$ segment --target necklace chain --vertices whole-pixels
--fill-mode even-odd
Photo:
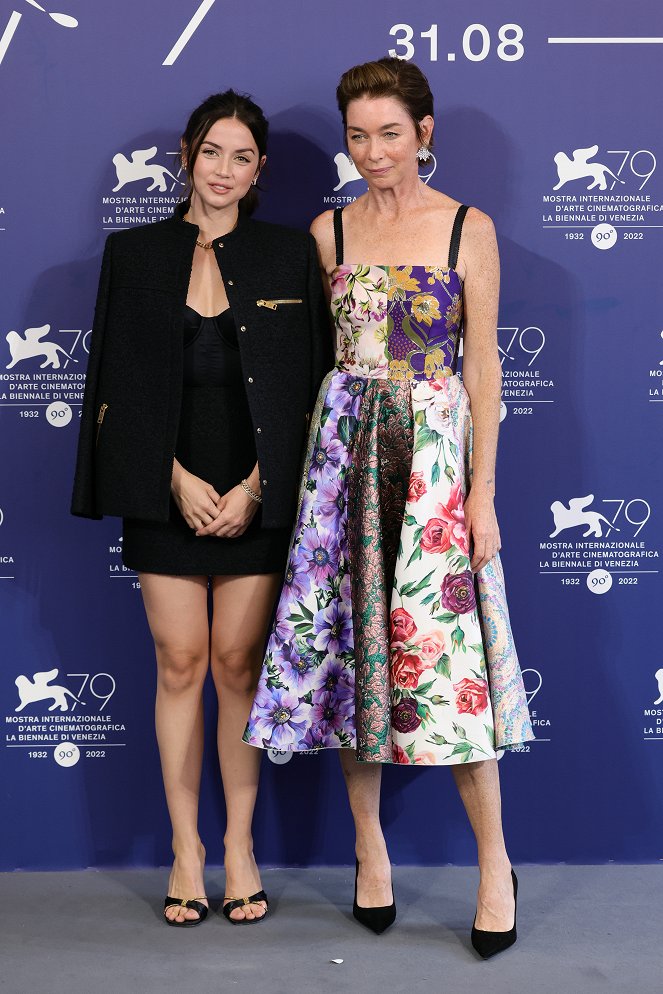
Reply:
[[[213,248],[213,239],[208,242],[204,242],[197,238],[196,239],[196,245],[202,249],[209,250]],[[226,235],[235,230],[238,224],[239,220],[239,214],[233,226],[230,231],[225,233]],[[183,217],[184,221],[188,221],[188,214]]]

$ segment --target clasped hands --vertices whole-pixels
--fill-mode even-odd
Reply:
[[[176,504],[185,521],[197,536],[212,536],[232,538],[242,535],[252,520],[258,508],[258,503],[251,498],[239,484],[223,495],[219,495],[212,485],[185,470],[181,466],[173,471],[171,491]]]

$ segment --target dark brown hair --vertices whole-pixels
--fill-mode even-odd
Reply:
[[[192,112],[182,137],[183,151],[189,183],[188,205],[190,203],[193,171],[198,154],[209,130],[219,119],[236,118],[250,130],[257,147],[259,160],[267,152],[268,122],[261,108],[247,95],[238,93],[230,89],[222,93],[215,94],[209,97]],[[256,187],[252,186],[239,203],[241,213],[250,214],[257,208],[259,197]]]
[[[352,67],[342,75],[336,93],[338,106],[343,119],[344,131],[347,126],[347,109],[350,101],[364,97],[374,98],[385,97],[394,97],[403,105],[413,122],[418,140],[423,140],[419,122],[428,115],[433,116],[433,96],[426,76],[415,64],[393,57],[384,58]],[[428,144],[432,147],[432,139]]]

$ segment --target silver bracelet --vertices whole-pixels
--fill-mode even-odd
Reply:
[[[262,496],[258,494],[251,488],[246,479],[242,479],[240,484],[244,490],[251,498],[254,501],[261,504],[263,501]]]

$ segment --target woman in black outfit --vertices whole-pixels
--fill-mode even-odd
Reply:
[[[191,927],[208,916],[203,877],[205,851],[196,829],[203,745],[202,687],[210,665],[219,702],[218,748],[226,805],[224,915],[235,925],[261,921],[268,907],[253,854],[251,827],[258,782],[260,754],[241,741],[260,668],[267,626],[285,563],[306,428],[321,379],[334,362],[314,240],[309,234],[249,219],[257,200],[255,186],[266,159],[267,120],[252,100],[230,91],[209,98],[193,112],[182,139],[182,158],[189,177],[190,194],[171,219],[109,236],[106,244],[90,352],[72,511],[86,517],[123,516],[123,562],[138,573],[157,658],[156,728],[173,837],[174,860],[164,912],[168,924]],[[214,600],[212,622],[208,621],[208,587]]]

